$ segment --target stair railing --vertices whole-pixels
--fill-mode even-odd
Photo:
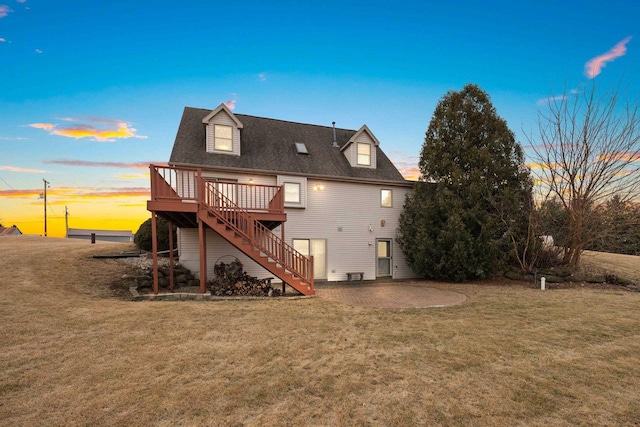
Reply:
[[[240,207],[224,194],[216,188],[214,183],[200,180],[204,193],[204,202],[210,212],[225,225],[244,238],[250,241],[256,248],[298,277],[313,288],[312,272],[313,272],[312,260],[304,256],[273,233],[266,227],[253,219],[251,213]]]

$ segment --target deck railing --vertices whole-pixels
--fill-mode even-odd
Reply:
[[[282,186],[245,184],[213,180],[203,177],[200,169],[190,168],[177,168],[168,166],[150,165],[151,189],[151,196],[153,200],[167,199],[182,200],[193,200],[200,201],[199,186],[205,184],[212,185],[239,207],[250,212],[279,213],[284,213],[284,198]],[[206,201],[213,207],[217,207],[214,201]]]
[[[211,185],[242,209],[252,212],[282,213],[284,209],[284,201],[282,187],[278,186],[264,185],[244,184],[232,182],[217,181],[213,181],[205,179],[207,185]],[[213,208],[217,205],[211,205]]]
[[[167,166],[160,166],[151,164],[150,167],[151,189],[151,196],[152,200],[168,199],[187,200],[198,200],[198,184],[201,173],[198,169],[186,168],[175,168]]]

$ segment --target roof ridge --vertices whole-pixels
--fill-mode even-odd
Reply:
[[[237,116],[249,117],[253,118],[273,121],[310,126],[332,129],[334,128],[331,126],[322,125],[310,123],[305,123],[296,121],[279,119],[259,116],[247,114],[239,113],[232,113]],[[185,106],[187,108],[211,112],[213,109]],[[358,132],[354,129],[349,129],[336,127],[336,130],[346,131],[353,132]]]

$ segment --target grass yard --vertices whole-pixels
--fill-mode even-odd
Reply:
[[[448,308],[392,310],[352,307],[319,299],[207,302],[132,302],[116,298],[110,285],[124,273],[124,266],[114,260],[95,260],[90,255],[122,251],[127,245],[29,237],[1,237],[0,315],[3,322],[0,341],[0,425],[14,426],[59,425],[185,426],[198,425],[392,425],[511,426],[640,425],[640,294],[616,289],[583,288],[541,291],[523,286],[473,284],[436,286],[464,293],[469,298],[464,304]]]

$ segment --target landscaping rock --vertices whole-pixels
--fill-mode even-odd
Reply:
[[[541,277],[545,277],[547,283],[561,283],[565,282],[565,279],[562,277],[561,276],[549,275],[540,274],[539,276]]]
[[[606,277],[603,275],[590,275],[592,276],[587,276],[585,277],[585,281],[588,283],[605,283],[606,281]]]
[[[511,280],[523,281],[527,281],[527,275],[522,274],[518,272],[516,272],[509,270],[511,271],[507,271],[504,275],[505,277]]]
[[[538,275],[548,277],[546,276],[567,277],[572,274],[572,268],[564,266],[554,267],[546,269],[542,269],[538,271]]]
[[[152,260],[145,257],[134,258],[124,258],[118,261],[137,267],[141,270],[141,275],[124,275],[123,280],[133,280],[139,288],[153,288],[153,275]],[[199,282],[191,273],[189,269],[180,264],[175,264],[173,269],[174,285],[176,289],[187,286],[199,286]],[[159,258],[158,261],[159,266],[158,271],[159,278],[158,283],[160,288],[170,288],[170,273],[169,260],[165,258]]]

